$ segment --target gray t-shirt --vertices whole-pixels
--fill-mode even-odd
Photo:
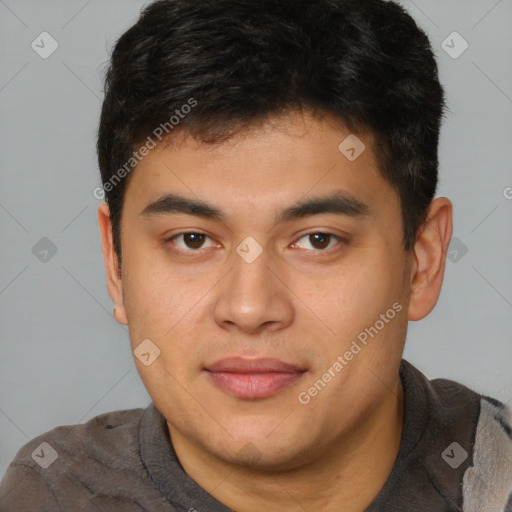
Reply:
[[[231,510],[211,496],[186,474],[177,458],[170,440],[165,419],[152,403],[145,409],[116,411],[100,415],[83,424],[58,427],[32,440],[21,448],[8,468],[0,487],[0,512],[86,511],[95,512],[170,512],[174,511],[227,512]],[[461,384],[445,379],[429,380],[407,361],[402,360],[400,375],[404,391],[404,426],[400,450],[392,472],[378,496],[365,512],[456,512],[512,512],[512,412],[498,401],[477,394]]]

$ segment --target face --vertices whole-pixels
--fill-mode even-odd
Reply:
[[[391,398],[387,384],[396,379],[405,341],[410,284],[410,259],[402,247],[403,228],[398,195],[379,173],[370,135],[357,135],[366,148],[354,161],[337,148],[350,132],[331,121],[293,114],[268,123],[219,145],[204,144],[184,137],[150,151],[134,170],[126,189],[122,219],[122,266],[121,299],[117,298],[118,319],[128,323],[132,348],[135,352],[142,342],[147,366],[135,358],[138,371],[155,405],[167,419],[170,427],[214,457],[227,462],[246,461],[248,446],[257,455],[252,462],[267,467],[289,468],[330,449],[339,439],[356,433],[359,424]]]

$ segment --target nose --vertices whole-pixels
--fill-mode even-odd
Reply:
[[[264,330],[275,331],[289,326],[293,322],[294,310],[292,299],[293,294],[286,285],[287,281],[287,270],[285,266],[271,260],[271,255],[265,249],[255,260],[250,263],[236,253],[233,257],[233,267],[217,289],[218,296],[214,308],[214,315],[216,323],[224,329],[240,331],[247,334],[257,334]]]

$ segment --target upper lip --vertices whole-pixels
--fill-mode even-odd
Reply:
[[[212,372],[252,373],[290,372],[303,372],[307,370],[302,367],[273,358],[267,358],[249,359],[241,357],[228,357],[219,360],[205,367],[205,370]]]

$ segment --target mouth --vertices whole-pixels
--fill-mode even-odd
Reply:
[[[256,359],[247,359],[239,357],[230,357],[218,361],[203,369],[212,383],[221,390],[237,398],[249,400],[262,399],[272,396],[301,379],[307,371],[307,369],[275,359],[268,358]]]

